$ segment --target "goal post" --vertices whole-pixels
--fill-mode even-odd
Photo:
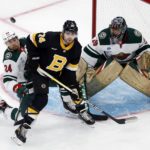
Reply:
[[[96,16],[97,18],[96,12],[97,14],[97,0],[92,0],[92,39],[96,34],[96,23],[97,19]]]

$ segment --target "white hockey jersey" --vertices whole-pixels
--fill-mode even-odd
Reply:
[[[7,91],[12,93],[13,92],[13,88],[15,84],[26,82],[25,78],[24,77],[24,71],[25,63],[27,59],[27,51],[25,45],[25,39],[20,39],[21,45],[21,49],[20,51],[16,50],[14,51],[7,49],[4,54],[3,61],[4,68],[3,81],[5,87]]]
[[[128,62],[139,55],[140,53],[140,55],[145,51],[150,51],[150,46],[142,36],[142,34],[138,31],[132,28],[127,28],[127,30],[121,43],[114,44],[111,39],[110,29],[108,28],[106,28],[96,35],[97,36],[93,38],[90,44],[89,44],[83,49],[81,57],[87,62],[89,66],[94,67],[95,67],[96,64],[101,57],[99,56],[103,56],[107,59],[111,57],[115,59],[119,62],[122,63],[126,63]]]

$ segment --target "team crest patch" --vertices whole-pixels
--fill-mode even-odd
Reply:
[[[106,32],[101,32],[99,36],[101,40],[102,39],[105,39],[106,35],[107,35]]]
[[[12,53],[11,52],[7,52],[5,55],[5,59],[10,59],[12,57]]]
[[[141,35],[141,33],[139,31],[135,30],[134,32],[135,36],[140,37]]]

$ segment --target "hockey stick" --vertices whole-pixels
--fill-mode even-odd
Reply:
[[[88,104],[92,106],[95,110],[101,113],[106,114],[104,115],[110,118],[116,122],[120,124],[124,124],[128,121],[129,123],[129,120],[134,120],[138,118],[136,117],[131,117],[124,119],[126,118],[122,119],[117,119],[112,116],[106,112],[102,110],[98,107],[92,103],[88,102]],[[86,79],[86,74],[84,78],[84,83],[82,85],[84,92],[83,90],[84,94],[84,99],[87,100],[88,100],[87,94]]]
[[[88,102],[88,98],[87,94],[88,96],[87,92],[86,81],[86,75],[84,75],[84,81],[81,85],[82,94],[82,98],[87,102]],[[108,119],[108,116],[104,115],[99,115],[101,114],[97,115],[99,114],[94,114],[90,112],[90,109],[88,109],[88,113],[92,116],[94,120],[99,121],[104,121]]]
[[[124,124],[133,120],[135,120],[138,118],[134,116],[133,117],[123,118],[119,119],[115,118],[106,112],[102,110],[95,105],[89,102],[86,102],[90,105],[96,110],[104,114],[108,117],[112,119],[114,121],[119,124]],[[54,77],[39,67],[38,66],[37,72],[38,72],[43,75],[48,77],[52,80],[56,82],[56,83],[60,85],[69,91],[74,94],[76,94],[76,92],[75,92],[67,86],[62,83]]]
[[[100,109],[100,108],[93,104],[88,102],[88,104],[92,106],[93,108],[99,112],[103,113],[104,114],[108,117],[110,118],[114,121],[119,124],[124,124],[128,122],[134,121],[138,118],[135,116],[133,116],[131,117],[118,119],[112,116],[106,112]]]

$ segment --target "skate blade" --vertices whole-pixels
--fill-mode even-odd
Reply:
[[[87,128],[93,128],[91,129],[95,128],[95,124],[91,125],[88,124],[84,121],[80,119],[80,125]]]
[[[11,137],[11,140],[16,144],[19,146],[22,146],[24,143],[16,137],[14,136],[15,137]]]

